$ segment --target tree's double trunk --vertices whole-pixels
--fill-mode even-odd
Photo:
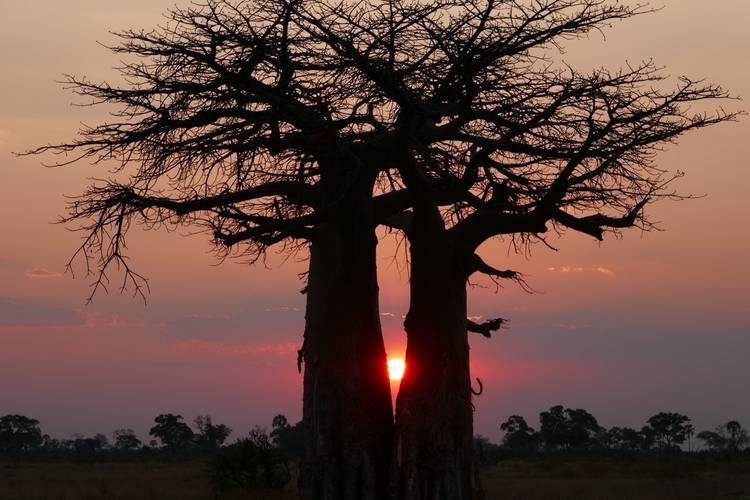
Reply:
[[[303,352],[305,366],[303,396],[303,420],[306,450],[300,472],[300,483],[303,500],[379,500],[387,497],[387,491],[393,424],[390,387],[379,315],[376,267],[376,238],[371,207],[372,181],[362,181],[347,187],[345,196],[335,200],[334,215],[318,227],[311,243],[308,281],[305,337]],[[333,184],[330,197],[338,196],[338,191]]]
[[[477,480],[473,447],[473,413],[469,372],[469,350],[466,326],[466,278],[465,261],[454,247],[436,208],[427,210],[416,208],[414,220],[409,235],[411,246],[410,307],[405,323],[407,336],[406,373],[401,383],[396,406],[396,437],[395,454],[399,500],[473,500],[481,497],[481,490]]]

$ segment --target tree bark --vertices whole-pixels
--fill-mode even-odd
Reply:
[[[379,316],[376,264],[376,245],[372,209],[372,179],[364,179],[346,187],[346,195],[337,200],[341,182],[331,183],[329,198],[335,201],[334,216],[318,228],[311,244],[307,296],[305,339],[302,352],[305,366],[303,396],[303,420],[306,450],[301,467],[300,482],[303,500],[379,500],[387,497],[390,451],[393,434],[393,418],[386,357]]]
[[[396,409],[396,432],[395,459],[397,470],[398,500],[472,500],[481,498],[481,489],[477,479],[473,443],[473,412],[469,371],[469,350],[466,326],[466,263],[452,241],[436,208],[422,209],[416,207],[412,228],[409,232],[411,264],[410,288],[411,301],[405,324],[407,336],[406,371],[399,390]]]

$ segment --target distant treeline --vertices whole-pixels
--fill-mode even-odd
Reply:
[[[299,459],[303,450],[302,424],[290,425],[284,415],[274,416],[271,433],[257,426],[231,444],[226,443],[232,431],[227,425],[214,423],[210,415],[202,415],[195,418],[191,428],[179,414],[158,414],[149,433],[151,440],[146,444],[129,428],[115,430],[110,438],[102,433],[87,437],[78,433],[69,439],[57,439],[43,433],[38,420],[20,415],[6,415],[0,418],[0,461],[10,462],[60,460],[87,463],[114,461],[179,461],[198,460],[205,461],[217,496],[226,491],[236,489],[283,488],[292,478],[290,463]]]
[[[694,451],[695,447],[705,452],[738,453],[747,450],[750,443],[747,432],[739,422],[732,420],[712,430],[706,430],[696,433],[689,417],[675,412],[660,412],[649,418],[640,430],[628,427],[603,428],[588,410],[567,408],[558,405],[540,413],[538,431],[529,425],[522,416],[512,415],[498,426],[504,437],[500,444],[491,443],[487,438],[476,436],[477,451],[498,450],[515,454],[536,454],[570,452],[581,453],[599,451],[635,454],[642,453]],[[57,439],[44,434],[38,420],[20,415],[7,415],[0,417],[0,459],[35,458],[70,458],[74,459],[135,457],[148,455],[178,458],[183,456],[188,458],[213,453],[228,447],[227,441],[232,431],[227,425],[215,423],[209,414],[194,418],[192,427],[186,423],[181,415],[168,413],[155,416],[153,427],[149,430],[150,441],[144,444],[131,428],[118,429],[113,432],[111,438],[102,434],[87,436],[77,434],[68,439]],[[250,439],[277,449],[289,458],[301,457],[304,447],[301,422],[292,426],[284,415],[277,415],[272,422],[270,433],[258,426],[232,444]],[[696,439],[701,446],[695,446]]]
[[[539,430],[533,429],[522,416],[513,415],[499,425],[503,435],[502,443],[498,445],[481,436],[474,438],[480,464],[491,464],[508,455],[535,455],[559,453],[591,454],[602,453],[632,456],[691,452],[695,452],[695,439],[700,443],[700,453],[727,454],[750,453],[748,433],[739,422],[732,420],[712,430],[706,430],[696,433],[689,416],[673,412],[660,412],[649,418],[640,430],[628,427],[613,427],[608,429],[600,425],[595,417],[586,410],[566,408],[559,404],[539,414]]]
[[[174,460],[206,460],[217,494],[232,489],[283,488],[292,477],[290,465],[301,458],[304,450],[302,423],[291,425],[283,414],[273,418],[270,432],[257,426],[229,445],[227,441],[232,431],[227,425],[215,423],[209,414],[195,417],[191,428],[180,415],[168,413],[155,417],[148,444],[143,442],[132,429],[117,429],[109,437],[99,433],[92,436],[76,435],[69,439],[57,439],[44,434],[38,420],[20,415],[6,415],[0,418],[0,461],[45,460],[61,460],[79,462]],[[689,417],[675,412],[660,412],[649,418],[640,430],[627,427],[603,428],[591,413],[583,409],[572,409],[558,405],[540,413],[538,431],[529,425],[522,416],[512,415],[498,426],[504,435],[500,444],[496,444],[481,436],[474,438],[479,465],[491,466],[506,458],[523,456],[530,457],[565,454],[626,456],[632,458],[671,454],[718,455],[729,456],[750,453],[748,433],[739,422],[732,420],[712,430],[706,430],[696,433]],[[696,439],[700,442],[700,450],[693,444]]]
[[[159,414],[154,420],[154,425],[149,432],[150,440],[145,444],[132,429],[126,428],[115,430],[110,437],[103,434],[88,436],[76,433],[69,439],[56,439],[44,433],[38,420],[20,415],[7,415],[0,417],[0,460],[37,459],[108,460],[149,458],[188,459],[214,454],[229,447],[227,440],[233,430],[228,425],[215,423],[210,415],[200,415],[194,419],[192,427],[186,423],[180,414]],[[251,438],[258,442],[266,441],[269,447],[277,448],[292,459],[302,453],[301,424],[290,425],[284,415],[278,415],[273,419],[271,432],[255,427],[244,437],[237,439],[233,445]]]

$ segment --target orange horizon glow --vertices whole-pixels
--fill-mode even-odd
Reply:
[[[400,358],[392,358],[387,361],[389,379],[392,381],[400,381],[403,377],[405,370],[405,361]]]

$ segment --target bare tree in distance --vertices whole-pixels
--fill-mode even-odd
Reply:
[[[121,428],[123,429],[118,429],[113,432],[113,436],[112,445],[114,449],[121,451],[127,452],[139,450],[142,446],[142,443],[133,430],[129,428]]]
[[[113,179],[96,185],[72,202],[67,222],[81,225],[85,238],[79,254],[94,265],[94,290],[108,284],[108,269],[123,267],[126,287],[141,294],[145,283],[124,257],[124,236],[132,223],[158,228],[199,225],[213,236],[220,254],[259,260],[275,244],[291,252],[310,247],[305,338],[299,361],[305,360],[304,417],[307,450],[301,477],[304,498],[385,498],[389,469],[397,498],[477,498],[481,495],[471,449],[472,415],[467,329],[489,336],[504,321],[470,322],[466,316],[466,280],[477,271],[498,280],[522,281],[520,273],[487,264],[476,251],[490,237],[505,236],[521,250],[551,229],[578,231],[601,239],[607,231],[651,226],[642,209],[656,200],[681,198],[669,185],[678,175],[659,169],[654,160],[661,147],[685,132],[736,118],[733,112],[691,112],[689,104],[729,97],[721,88],[685,77],[669,90],[667,77],[652,62],[586,73],[554,61],[549,51],[649,9],[600,0],[481,1],[389,1],[347,2],[267,0],[261,3],[217,0],[172,12],[169,24],[153,32],[126,31],[113,51],[137,58],[120,69],[131,83],[123,88],[69,78],[76,91],[98,103],[118,103],[121,111],[114,122],[83,130],[76,142],[35,150],[77,154],[72,160],[117,161]],[[391,408],[378,313],[374,230],[380,222],[405,231],[411,246],[411,307],[406,319],[408,368],[397,402],[394,464],[390,464]]]
[[[738,421],[733,420],[717,427],[715,431],[711,431],[705,430],[698,433],[696,437],[701,440],[710,451],[730,453],[737,453],[743,450],[750,441],[748,433]]]
[[[224,424],[214,424],[211,415],[199,415],[193,420],[197,431],[195,435],[196,443],[200,446],[205,448],[214,450],[220,448],[225,442],[232,432],[231,428]]]

